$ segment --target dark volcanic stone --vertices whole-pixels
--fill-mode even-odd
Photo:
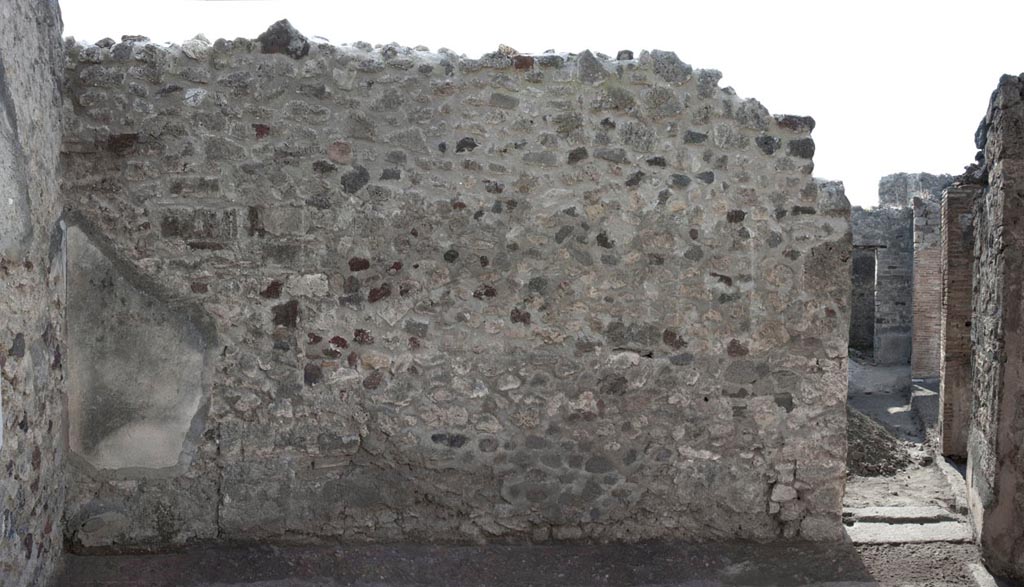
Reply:
[[[431,441],[435,443],[444,445],[451,448],[460,448],[465,445],[468,439],[465,435],[453,433],[437,433],[432,435],[431,436]]]
[[[322,368],[317,363],[307,363],[304,368],[304,382],[306,386],[314,386],[322,380]]]
[[[364,258],[358,257],[352,257],[348,262],[349,267],[350,271],[357,272],[369,269],[370,265],[369,260]]]
[[[630,187],[634,187],[639,185],[642,181],[645,175],[643,171],[637,171],[628,177],[624,185]]]
[[[776,137],[767,135],[763,135],[756,138],[755,141],[757,145],[764,154],[771,155],[775,153],[781,146],[781,140]]]
[[[300,59],[308,54],[310,47],[308,40],[285,19],[277,22],[272,25],[256,39],[260,44],[262,53],[269,54],[278,53],[288,55],[296,59]]]
[[[357,192],[368,184],[370,180],[370,176],[366,168],[361,166],[357,166],[351,171],[341,176],[341,181],[342,189],[347,193],[352,194]]]
[[[787,146],[787,154],[791,156],[808,159],[812,159],[815,152],[815,145],[813,139],[806,138],[790,141]]]
[[[815,127],[815,122],[813,118],[809,117],[789,115],[775,115],[774,117],[778,125],[783,128],[798,133],[810,133]]]
[[[15,337],[12,345],[8,352],[8,355],[17,358],[22,358],[25,354],[25,338],[23,333],[18,333]]]
[[[682,174],[673,174],[671,177],[671,183],[672,187],[683,188],[688,186],[693,182],[689,176]]]
[[[583,147],[579,147],[569,152],[568,157],[568,164],[574,164],[587,158],[588,154],[587,149]]]
[[[287,327],[296,327],[299,313],[299,305],[297,300],[291,300],[291,301],[281,304],[272,307],[273,321],[275,325]]]
[[[478,145],[478,144],[474,139],[469,137],[466,137],[459,140],[456,145],[456,153],[466,152],[474,150]]]
[[[703,143],[707,140],[708,136],[707,134],[688,130],[684,134],[684,144],[699,144]]]

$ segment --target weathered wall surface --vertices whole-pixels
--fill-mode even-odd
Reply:
[[[922,173],[898,173],[882,177],[879,181],[879,207],[913,208],[913,198],[918,198],[939,203],[943,190],[951,184],[955,178],[947,174],[936,175],[920,172]]]
[[[865,209],[856,206],[852,211],[851,218],[854,246],[875,249],[875,298],[873,357],[880,364],[908,364],[911,358],[913,263],[913,211],[909,208],[888,208],[884,207]]]
[[[57,224],[60,211],[57,170],[60,141],[60,90],[58,81],[62,64],[61,19],[56,3],[44,0],[8,0],[0,3],[0,585],[7,587],[44,585],[59,561],[62,550],[61,521],[64,506],[62,384],[63,327],[60,312],[64,295],[62,233]]]
[[[976,224],[975,267],[971,340],[973,347],[973,393],[971,428],[968,441],[968,500],[985,556],[991,569],[1024,578],[1024,504],[1020,497],[1024,492],[1024,341],[1024,256],[1020,253],[1024,238],[1024,127],[1024,76],[1007,76],[1001,78],[978,136],[979,148],[983,149],[988,186],[980,201]]]
[[[856,247],[853,252],[852,263],[852,286],[851,315],[849,341],[850,348],[861,352],[864,356],[871,357],[873,352],[875,325],[875,265],[876,248],[870,247]]]
[[[668,52],[643,53],[635,60],[493,54],[476,61],[394,47],[308,45],[284,28],[258,42],[191,41],[170,51],[140,42],[75,48],[69,54],[65,187],[68,204],[111,243],[106,253],[210,317],[217,332],[207,414],[182,472],[78,466],[67,531],[76,546],[160,546],[196,538],[337,537],[347,540],[581,539],[838,537],[844,475],[846,358],[850,287],[849,208],[840,186],[812,180],[811,119],[771,115],[759,104],[717,87],[718,72],[693,70]],[[102,402],[103,390],[86,386],[72,392]],[[162,358],[158,348],[137,369],[148,371]]]
[[[974,239],[974,205],[981,192],[980,186],[959,185],[948,187],[943,196],[941,208],[941,271],[943,284],[940,323],[940,427],[941,449],[944,455],[966,458],[971,404],[971,349],[970,345]]]
[[[913,265],[913,300],[911,372],[913,378],[936,378],[939,374],[939,356],[941,323],[940,319],[942,296],[941,250],[941,196],[934,198],[913,197],[913,236],[914,242]]]

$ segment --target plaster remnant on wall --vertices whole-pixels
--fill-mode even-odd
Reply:
[[[32,225],[31,210],[26,175],[28,171],[18,132],[17,117],[14,103],[7,85],[4,63],[0,60],[0,255],[7,258],[18,259],[24,254],[32,235]]]
[[[99,470],[162,469],[188,463],[196,435],[201,432],[207,399],[204,391],[208,354],[213,343],[212,328],[196,312],[132,275],[126,264],[110,259],[110,248],[99,245],[78,226],[68,227],[68,278],[69,296],[67,319],[70,350],[67,357],[68,377],[69,441],[72,451]]]

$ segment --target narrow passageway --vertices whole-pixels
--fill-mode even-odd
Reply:
[[[849,373],[849,474],[844,501],[844,518],[851,539],[856,543],[884,543],[933,542],[970,543],[974,537],[967,522],[964,479],[956,468],[936,451],[937,386],[931,381],[912,380],[910,365],[883,366],[851,359]]]

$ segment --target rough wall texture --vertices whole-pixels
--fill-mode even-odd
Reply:
[[[43,0],[6,0],[0,4],[0,586],[43,586],[59,561],[62,550],[61,520],[65,498],[62,400],[61,393],[63,339],[61,309],[64,294],[62,233],[57,224],[60,211],[57,170],[60,141],[60,90],[58,82],[62,64],[61,19],[56,3]]]
[[[311,46],[283,27],[255,42],[193,41],[169,50],[142,43],[73,48],[69,53],[65,188],[69,206],[112,241],[107,253],[212,317],[217,337],[209,410],[189,465],[180,473],[80,467],[68,517],[70,538],[77,546],[161,546],[196,538],[339,537],[345,540],[581,539],[838,537],[844,475],[846,362],[850,285],[849,207],[840,185],[813,181],[811,119],[771,115],[759,104],[717,87],[718,72],[693,70],[668,52],[644,52],[635,60],[498,53],[474,60],[397,48]]]
[[[953,182],[954,177],[948,174],[936,175],[928,173],[898,173],[882,177],[879,181],[879,207],[912,208],[914,197],[939,203],[943,190]]]
[[[887,208],[883,207],[867,209],[854,207],[851,216],[853,242],[856,247],[866,247],[875,249],[875,297],[873,357],[878,364],[908,364],[911,358],[913,262],[913,211],[909,208]]]
[[[988,186],[980,201],[976,223],[975,268],[972,330],[973,360],[973,395],[971,426],[968,443],[968,500],[986,560],[995,569],[1024,579],[1024,462],[1024,285],[1024,197],[1024,76],[1002,76],[978,135],[979,148],[983,148]]]
[[[941,254],[942,298],[940,322],[940,395],[941,417],[939,421],[942,454],[966,458],[971,404],[971,348],[970,344],[974,237],[973,220],[974,204],[981,190],[978,186],[963,185],[947,188],[941,204]]]
[[[939,376],[940,337],[941,325],[940,318],[942,295],[941,252],[941,197],[924,199],[920,197],[913,197],[913,236],[914,242],[913,265],[913,289],[912,348],[911,369],[913,378],[935,378]]]
[[[853,250],[851,315],[849,341],[850,348],[857,350],[864,356],[871,357],[873,353],[875,326],[875,285],[876,247],[857,247]]]

